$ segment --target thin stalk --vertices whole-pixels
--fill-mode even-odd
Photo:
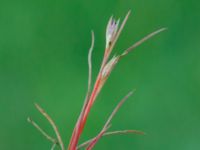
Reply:
[[[58,141],[45,132],[40,126],[29,117],[28,116],[27,121],[35,127],[45,138],[54,144],[57,144],[58,142]]]
[[[128,98],[132,95],[135,90],[130,92],[129,92],[118,104],[113,111],[106,122],[101,131],[93,140],[89,143],[88,148],[90,148],[94,147],[94,146],[100,138],[101,137],[103,136],[102,132],[106,133],[105,132],[105,131],[108,127],[109,126],[111,121],[114,116],[118,111],[119,109]],[[87,149],[89,150],[91,149]]]
[[[120,135],[125,134],[133,134],[144,135],[145,133],[141,131],[135,130],[123,130],[119,131],[114,131],[106,132],[103,134],[103,138],[104,136],[117,135],[122,134]],[[78,146],[77,150],[81,150],[80,149],[85,147],[91,143],[95,138],[95,137],[91,139],[90,139]]]
[[[78,130],[80,127],[80,121],[81,121],[84,114],[85,109],[89,99],[90,95],[91,88],[92,76],[92,53],[93,51],[95,38],[94,37],[94,33],[92,30],[91,34],[92,38],[91,40],[91,44],[88,55],[88,88],[84,102],[82,109],[76,124],[74,130],[69,144],[68,149],[73,149],[76,147],[74,146],[77,141],[74,139],[77,139]]]
[[[166,28],[162,28],[160,29],[159,29],[149,34],[137,42],[135,43],[131,46],[125,50],[121,56],[125,56],[126,55],[131,51],[135,49],[135,48],[139,46],[146,41],[150,39],[154,36],[166,30]]]
[[[53,120],[38,104],[35,104],[35,106],[38,110],[48,121],[54,130],[55,133],[57,137],[58,142],[61,148],[61,150],[65,150],[63,142],[57,127]]]

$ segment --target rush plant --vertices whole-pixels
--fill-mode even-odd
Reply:
[[[124,50],[122,54],[110,57],[112,51],[130,15],[130,11],[129,11],[120,26],[120,20],[115,20],[112,16],[109,20],[106,30],[106,40],[104,54],[102,62],[95,82],[92,87],[92,60],[91,62],[92,57],[92,53],[94,45],[94,31],[91,32],[92,38],[91,46],[89,50],[88,57],[88,64],[89,68],[88,79],[88,87],[84,103],[81,111],[74,128],[68,147],[65,146],[57,127],[55,123],[51,117],[37,104],[34,104],[38,110],[48,121],[52,127],[55,133],[56,138],[52,137],[48,134],[37,124],[29,117],[28,120],[46,139],[52,142],[52,146],[51,150],[52,150],[57,146],[59,146],[61,150],[78,150],[84,148],[87,150],[93,149],[96,144],[99,140],[101,138],[105,136],[113,135],[118,134],[125,134],[129,133],[138,134],[145,134],[141,131],[133,130],[111,131],[107,131],[111,126],[111,122],[113,117],[122,105],[128,98],[128,97],[132,95],[134,91],[129,92],[118,104],[111,114],[103,127],[100,131],[94,138],[90,139],[83,143],[79,145],[79,140],[83,132],[89,114],[92,107],[105,83],[116,65],[121,59],[132,51],[137,47],[147,40],[151,38],[161,32],[165,30],[165,28],[162,28],[151,33],[146,36],[128,48]]]

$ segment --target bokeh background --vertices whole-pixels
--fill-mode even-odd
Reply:
[[[81,141],[87,140],[98,133],[108,116],[120,99],[132,89],[137,88],[136,92],[123,106],[113,120],[111,130],[124,129],[136,129],[144,131],[147,135],[122,135],[104,138],[96,145],[95,150],[125,150],[129,149],[146,150],[167,150],[171,149],[182,150],[200,150],[200,144],[200,37],[200,2],[196,0],[86,0],[77,0],[73,1],[67,0],[0,0],[0,150],[27,150],[50,149],[51,143],[43,137],[25,120],[29,115],[50,134],[54,136],[53,131],[45,119],[37,111],[34,107],[34,102],[38,103],[50,114],[57,124],[66,145],[70,139],[71,133],[81,107],[87,87],[87,54],[91,41],[90,30],[94,30],[96,39],[93,57],[93,80],[97,74],[105,45],[105,30],[108,19],[112,15],[123,18],[130,8],[132,13],[124,30],[114,50],[118,54],[126,48],[147,34],[161,27],[168,27],[167,31],[160,34],[139,47],[120,62],[113,72],[98,98],[91,112]]]

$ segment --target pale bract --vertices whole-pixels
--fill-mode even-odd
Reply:
[[[102,72],[102,76],[103,78],[108,76],[117,62],[118,62],[119,58],[119,56],[113,56],[113,57],[105,66]]]
[[[120,21],[118,18],[117,22],[112,16],[109,20],[106,30],[106,47],[107,49],[112,42],[118,30],[119,21]]]

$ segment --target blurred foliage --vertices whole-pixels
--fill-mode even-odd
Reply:
[[[33,103],[37,102],[53,117],[58,126],[67,145],[74,125],[81,107],[87,87],[87,55],[90,44],[90,29],[94,30],[96,39],[93,57],[93,76],[97,74],[105,45],[105,28],[109,17],[113,15],[122,19],[130,8],[132,13],[113,53],[119,53],[126,48],[147,34],[161,27],[168,27],[167,31],[155,37],[139,47],[132,53],[122,60],[112,73],[90,114],[88,122],[81,140],[83,141],[96,135],[110,113],[117,103],[130,89],[137,88],[136,93],[124,105],[114,118],[111,129],[138,129],[146,132],[146,136],[130,135],[116,136],[103,138],[94,149],[99,150],[109,149],[118,150],[132,149],[145,150],[167,150],[171,149],[182,150],[200,150],[200,144],[200,73],[200,35],[200,16],[199,10],[200,2],[196,0],[113,0],[78,0],[74,1],[64,0],[0,0],[0,7],[0,116],[1,120],[0,127],[0,150],[23,150],[50,149],[51,144],[36,131],[26,120],[29,115],[48,132],[53,135],[52,129],[46,121],[35,109]]]

